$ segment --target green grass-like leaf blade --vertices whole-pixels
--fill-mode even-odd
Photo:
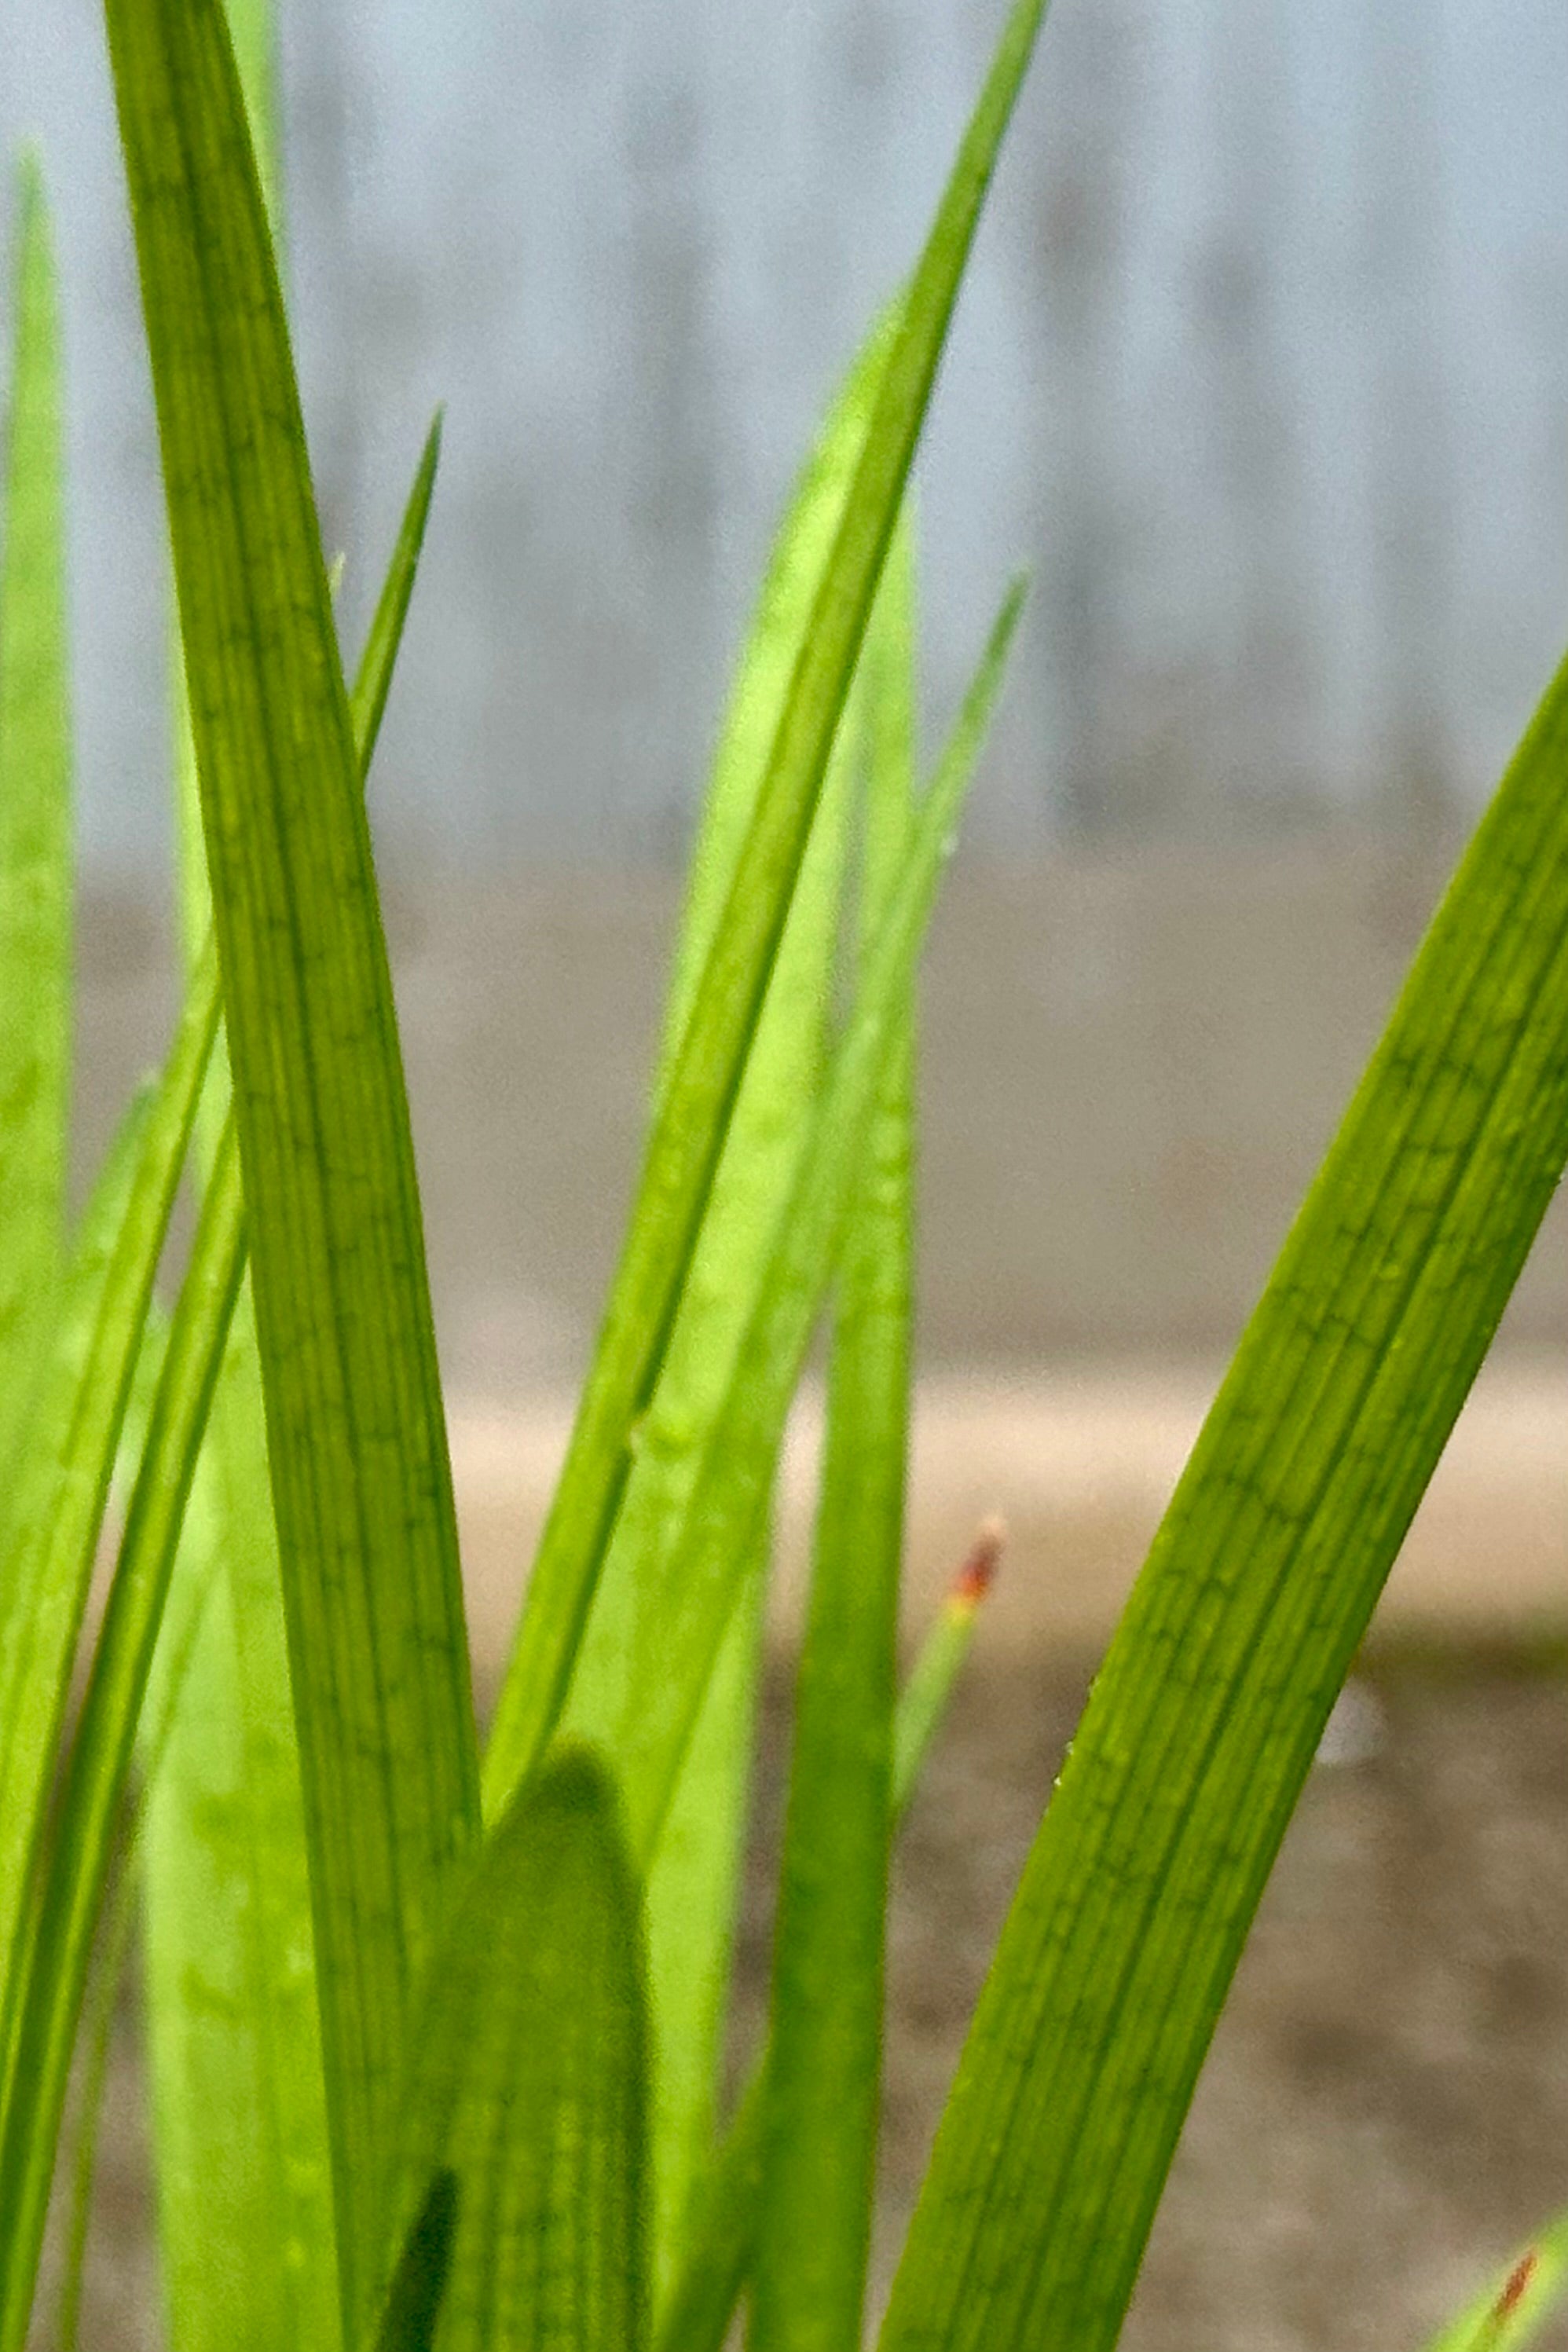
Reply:
[[[647,2282],[643,2242],[643,2012],[635,1890],[617,1826],[613,1793],[596,1763],[576,1753],[530,1781],[491,1834],[456,1902],[413,2024],[390,2206],[394,2246],[401,2248],[443,2173],[455,2181],[456,2215],[434,2343],[447,2352],[637,2352],[646,2332]]]
[[[661,1101],[597,1349],[531,1580],[516,1653],[495,1722],[486,1771],[495,1790],[513,1788],[542,1749],[562,1711],[596,1581],[631,1466],[633,1433],[652,1399],[813,820],[817,800],[984,194],[1044,13],[1044,0],[1016,0],[902,308],[846,508],[770,752],[761,791]]]
[[[174,2352],[231,2352],[231,2347],[304,2342],[324,2352],[340,2334],[326,2116],[303,1811],[253,1312],[247,1286],[238,1297],[163,1633],[166,1689],[154,1714],[168,1724],[146,1801],[144,1880],[152,2084],[166,2322]],[[439,445],[438,420],[426,444],[350,699],[362,776],[367,772],[387,698],[427,521]],[[181,777],[187,937],[205,929],[209,907],[194,774]],[[215,1065],[206,1108],[222,1119],[227,1070]],[[286,2260],[258,2264],[247,2251],[259,2244],[285,2248]],[[161,1475],[180,1481],[185,1465],[170,1462]],[[206,1345],[222,1350],[223,1331],[214,1327]]]
[[[714,2158],[693,2192],[683,2235],[680,2272],[657,2325],[657,2352],[721,2352],[752,2262],[760,2213],[771,2067],[771,2042],[756,2063]],[[936,1737],[972,1643],[979,1606],[993,1580],[1002,1544],[1001,1529],[994,1522],[982,1528],[912,1665],[897,1704],[892,1747],[892,1830],[895,1834],[916,1792],[924,1762]]]
[[[359,2327],[370,2248],[380,2242],[374,2180],[392,2073],[405,2042],[410,1981],[430,1943],[446,1879],[478,1830],[477,1768],[452,1498],[404,1086],[366,826],[278,281],[235,66],[218,0],[106,0],[110,48],[147,320],[233,1067],[310,1842],[345,2321]]]
[[[1190,2093],[1262,1887],[1336,1693],[1568,1157],[1568,667],[1548,693],[1430,929],[1387,1029],[1245,1336],[1123,1616],[1029,1860],[978,2010],[897,2281],[883,2339],[886,2350],[1092,2352],[1114,2343]]]
[[[772,1234],[798,1159],[805,1113],[819,1076],[844,861],[848,773],[840,758],[839,784],[825,788],[724,1146],[692,1266],[585,1633],[574,1704],[578,1729],[591,1738],[595,1706],[610,1703],[637,1627],[641,1560],[689,1498],[697,1451],[722,1403],[736,1347],[764,1272]],[[759,1542],[747,1600],[735,1612],[695,1728],[646,1896],[650,2011],[650,2175],[656,2300],[670,2276],[675,2231],[714,2129],[714,2101],[750,1766],[764,1546]],[[767,760],[864,442],[889,339],[884,324],[858,359],[803,471],[775,541],[721,733],[691,864],[692,878],[676,954],[660,1084],[673,1065],[762,784]],[[496,1769],[507,1752],[505,1726],[488,1759],[487,1787],[492,1804],[505,1786]]]
[[[701,1459],[723,1416],[742,1341],[767,1276],[775,1233],[798,1171],[822,1064],[850,804],[851,765],[841,746],[823,795],[658,1389],[638,1433],[637,1451],[567,1706],[573,1736],[590,1744],[607,1733],[625,1703],[631,1663],[659,1633],[648,1608],[649,1570],[689,1510]],[[733,1611],[686,1756],[647,1889],[650,1993],[651,2141],[657,2288],[668,2274],[674,2236],[697,2162],[710,2144],[749,1766],[764,1562],[763,1529],[752,1532],[744,1598]],[[756,1480],[771,1486],[778,1429],[762,1430]]]
[[[67,1757],[48,1868],[40,1878],[36,1927],[15,1979],[21,1988],[0,2145],[0,2346],[16,2352],[25,2339],[71,2058],[118,1812],[188,1483],[162,1476],[165,1458],[191,1462],[210,1400],[214,1365],[200,1340],[214,1286],[236,1278],[238,1263],[229,1226],[209,1213],[216,1186],[198,1229],[158,1382],[149,1431],[78,1726]],[[126,1227],[135,1231],[135,1193]]]
[[[158,1087],[124,1128],[79,1241],[53,1342],[26,1426],[4,1531],[4,1583],[0,1587],[0,1966],[5,1971],[0,2006],[0,2065],[5,2064],[19,2011],[29,1897],[89,1583],[160,1258],[216,1023],[216,988],[209,984],[188,1002]]]
[[[115,1439],[92,1414],[105,1400],[100,1367],[113,1368],[112,1343],[119,1318],[104,1305],[125,1283],[116,1247],[123,1236],[153,1108],[151,1087],[135,1097],[103,1166],[78,1232],[34,1407],[37,1441],[23,1453],[19,1485],[7,1502],[0,1542],[0,2115],[3,2109],[35,1861],[47,1786],[53,1769],[109,1474],[99,1479],[100,1455]]]
[[[585,1643],[581,1678],[603,1643],[614,1657],[634,1638],[640,1559],[662,1522],[688,1498],[701,1441],[722,1403],[734,1352],[766,1269],[770,1239],[795,1170],[826,1044],[827,986],[838,933],[853,731],[847,712],[834,748],[839,780],[826,783],[654,1405],[648,1417]],[[674,2283],[677,2243],[696,2180],[710,2158],[755,1713],[757,1662],[770,1533],[762,1528],[689,1746],[646,1892],[650,2016],[650,2163],[655,2312]],[[882,320],[858,358],[806,462],[774,541],[718,748],[697,842],[668,1011],[664,1072],[675,1057],[734,872],[865,439],[890,342],[891,320]]]
[[[842,1234],[861,1142],[947,856],[999,686],[1023,597],[1019,588],[1006,601],[938,772],[921,806],[910,853],[868,958],[853,1013],[836,1052],[757,1301],[735,1360],[724,1406],[703,1453],[688,1507],[644,1569],[640,1632],[617,1709],[596,1723],[596,1735],[620,1777],[633,1859],[645,1866],[656,1850],[688,1741],[766,1507],[772,1458]]]
[[[19,173],[15,279],[14,352],[0,519],[0,1467],[5,1465],[64,1272],[67,1144],[70,1070],[72,886],[60,337],[50,231],[39,166],[29,156]]]
[[[794,1747],[774,1945],[770,2089],[750,2339],[754,2352],[858,2352],[871,2223],[879,2108],[895,1664],[911,1367],[911,1181],[914,1069],[912,976],[892,1031],[862,1151],[839,1264],[815,1565],[796,1696]],[[907,858],[914,792],[912,544],[907,517],[895,538],[866,641],[864,667],[870,725],[860,929],[868,945]]]

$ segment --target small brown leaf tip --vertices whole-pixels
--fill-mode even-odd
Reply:
[[[949,1605],[966,1612],[976,1609],[988,1593],[996,1575],[1006,1539],[1005,1524],[998,1516],[988,1516],[982,1523],[950,1589]]]
[[[1522,2256],[1505,2282],[1494,2305],[1492,2316],[1494,2327],[1500,2329],[1515,2313],[1530,2284],[1538,2264],[1538,2253],[1531,2249]]]

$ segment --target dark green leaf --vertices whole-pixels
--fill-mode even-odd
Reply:
[[[450,2268],[459,2200],[458,2178],[453,2170],[444,2168],[435,2174],[424,2202],[416,2215],[391,2284],[377,2342],[377,2352],[431,2352]]]
[[[276,269],[220,0],[107,0],[107,16],[151,352],[233,1069],[309,1834],[345,2318],[360,2327],[370,2247],[380,2242],[375,2162],[414,1972],[428,1949],[447,1876],[478,1832],[477,1768],[452,1498],[405,1093],[367,831]]]
[[[643,2241],[644,2034],[635,1892],[619,1834],[612,1790],[593,1760],[574,1753],[527,1785],[490,1835],[456,1903],[413,2022],[391,2197],[392,2244],[400,2247],[443,2172],[456,2181],[457,2212],[436,2339],[442,2352],[637,2352],[647,2324]]]
[[[167,1669],[155,1696],[160,1750],[146,1801],[144,1870],[149,2031],[161,2250],[168,2330],[174,2352],[243,2352],[243,2347],[303,2343],[326,2352],[341,2330],[307,1853],[253,1310],[240,1289],[163,1632]],[[363,774],[387,697],[428,512],[439,434],[431,429],[350,700]],[[190,931],[205,929],[209,906],[193,773],[183,807]],[[206,1108],[221,1130],[227,1073],[216,1069]],[[257,2263],[248,2250],[260,2243],[288,2248],[287,2261]],[[168,1461],[158,1475],[177,1485],[186,1467]],[[206,1345],[221,1352],[225,1335],[215,1324]]]

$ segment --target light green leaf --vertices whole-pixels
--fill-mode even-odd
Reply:
[[[443,2173],[455,2179],[456,2217],[434,2342],[441,2352],[637,2352],[646,2332],[646,2270],[643,2243],[643,2021],[635,1890],[618,1832],[613,1791],[591,1758],[575,1753],[529,1783],[490,1835],[454,1905],[413,2022],[390,2198],[391,2245],[402,2248]]]
[[[233,1066],[310,1849],[345,2325],[363,2326],[366,2261],[381,2237],[375,2165],[414,1975],[429,1947],[448,1876],[478,1833],[477,1764],[450,1481],[404,1085],[366,825],[276,271],[220,0],[106,0],[110,49],[142,283]]]
[[[275,242],[281,244],[281,161],[278,101],[278,31],[274,0],[225,0],[226,16],[246,106],[253,148]]]
[[[697,2180],[708,2164],[717,2128],[717,2095],[729,2010],[730,1979],[746,1828],[763,1631],[766,1534],[744,1574],[742,1597],[731,1617],[699,1715],[647,1882],[644,1906],[649,2011],[649,2214],[655,2314],[675,2284],[679,2232]]]
[[[830,573],[848,499],[858,471],[900,312],[896,305],[875,325],[841,386],[794,486],[773,544],[722,726],[690,861],[687,897],[676,954],[661,1061],[661,1084],[673,1068],[733,882],[816,606]]]
[[[825,787],[673,1336],[589,1624],[574,1704],[583,1709],[608,1626],[612,1657],[635,1640],[638,1563],[649,1539],[689,1495],[700,1440],[721,1406],[735,1349],[766,1269],[769,1243],[797,1161],[824,1049],[828,982],[836,948],[848,800],[846,727],[835,746],[840,780]],[[646,1900],[650,2015],[650,2156],[655,2310],[673,2284],[678,2230],[710,2151],[754,1727],[757,1663],[770,1534],[762,1529],[700,1712],[647,1883]],[[669,1006],[663,1071],[673,1063],[765,772],[767,760],[860,456],[890,341],[891,321],[882,321],[858,358],[801,474],[773,550],[719,745],[697,843]]]
[[[894,1726],[892,1777],[895,1828],[911,1802],[926,1757],[946,1714],[956,1682],[972,1647],[978,1611],[993,1585],[1006,1538],[1002,1520],[991,1517],[984,1521],[916,1657],[900,1697]]]
[[[798,1171],[821,1069],[850,802],[851,760],[842,743],[823,796],[658,1388],[639,1433],[637,1452],[564,1717],[572,1736],[590,1744],[611,1734],[645,1643],[659,1637],[647,1612],[650,1570],[689,1511],[700,1460],[722,1417],[742,1339],[766,1277],[776,1230]],[[752,1530],[746,1601],[734,1609],[723,1643],[723,1664],[710,1682],[648,1885],[652,2046],[652,2131],[657,2282],[668,2277],[674,2234],[696,2165],[710,2145],[748,1771],[763,1570],[764,1529]],[[755,1480],[769,1487],[782,1425],[759,1430]]]
[[[368,776],[386,709],[424,544],[440,457],[444,413],[438,408],[430,424],[400,522],[399,532],[349,695],[351,728],[362,784]]]
[[[1552,684],[1431,927],[1391,1021],[1243,1339],[1120,1624],[1032,1853],[982,1997],[893,2293],[884,2351],[1097,2352],[1114,2344],[1190,2095],[1255,1907],[1339,1686],[1568,1157],[1568,666]]]
[[[70,1066],[72,870],[59,326],[50,234],[39,169],[30,157],[19,173],[12,370],[0,530],[0,1467],[6,1463],[64,1275],[65,1191]]]
[[[76,1251],[53,1341],[26,1427],[4,1528],[0,1591],[0,2089],[9,2095],[9,2053],[19,2014],[32,1885],[87,1592],[153,1289],[216,1024],[216,992],[209,969],[207,985],[188,1002],[158,1087],[129,1118],[100,1183]]]
[[[920,809],[910,854],[868,957],[852,1017],[836,1051],[759,1297],[735,1361],[724,1408],[703,1451],[689,1504],[665,1543],[644,1562],[639,1627],[620,1707],[600,1726],[600,1737],[624,1792],[631,1852],[641,1866],[655,1853],[681,1760],[766,1507],[772,1457],[843,1231],[854,1171],[942,869],[999,685],[1023,593],[1015,589],[1004,608],[935,778]]]
[[[217,1364],[205,1337],[214,1321],[226,1322],[241,1258],[235,1240],[239,1192],[219,1171],[205,1205],[169,1337],[141,1465],[75,1736],[68,1753],[53,1823],[51,1866],[39,1874],[36,1920],[16,2006],[16,2038],[0,2141],[0,2347],[18,2352],[25,2342],[75,2036],[101,1904],[110,1851],[195,1453],[209,1405]],[[166,1475],[170,1463],[183,1465],[184,1476]],[[231,1168],[236,1157],[231,1135],[225,1157]],[[213,1296],[226,1282],[226,1304]]]
[[[773,1958],[772,2059],[750,2340],[753,2352],[858,2352],[876,2166],[896,1649],[911,1364],[911,1180],[914,1072],[912,972],[895,1016],[855,1182],[839,1265],[816,1556],[799,1678]],[[871,943],[906,861],[913,811],[912,541],[906,518],[895,538],[866,642],[865,665],[871,728],[861,916],[862,951]]]
[[[636,1633],[640,1562],[689,1498],[698,1448],[721,1405],[741,1336],[764,1273],[773,1232],[798,1160],[805,1115],[819,1076],[844,860],[849,773],[840,755],[837,783],[825,790],[743,1076],[698,1246],[584,1638],[573,1700],[576,1727],[586,1738],[617,1690]],[[766,1538],[763,1539],[703,1704],[646,1895],[650,2004],[650,2157],[656,2300],[670,2276],[674,2231],[714,2132],[714,2102],[750,1766]],[[865,438],[889,339],[884,325],[860,357],[808,460],[778,534],[722,730],[692,862],[692,883],[675,961],[660,1084],[672,1066],[763,778],[766,762]]]
[[[662,1098],[607,1313],[529,1587],[520,1635],[493,1728],[486,1778],[496,1795],[514,1787],[542,1749],[561,1713],[605,1550],[631,1467],[636,1433],[654,1392],[813,821],[815,810],[982,204],[1044,13],[1044,0],[1016,0],[894,332],[859,461],[768,759],[765,775]]]

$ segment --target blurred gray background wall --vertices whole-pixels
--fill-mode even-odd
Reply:
[[[929,1333],[950,1357],[1224,1344],[1263,1273],[1458,841],[1557,658],[1568,617],[1568,15],[1555,0],[1057,0],[965,293],[921,467],[929,718],[941,724],[1011,571],[1034,570],[1028,635],[972,818],[970,867],[938,939],[929,998]],[[284,0],[292,291],[328,539],[348,552],[344,633],[355,640],[430,409],[447,402],[447,453],[426,561],[376,782],[448,1351],[479,1381],[563,1371],[579,1360],[623,1200],[676,869],[769,530],[836,375],[915,251],[1001,15],[1000,0]],[[164,860],[163,560],[153,440],[96,0],[0,0],[0,145],[39,132],[60,216],[68,310],[88,965],[89,1129],[163,1017],[154,904]],[[1519,1311],[1542,1336],[1568,1320],[1552,1244]]]
[[[924,467],[931,699],[947,708],[1009,569],[1037,572],[1027,656],[973,827],[978,842],[1016,854],[1079,830],[1207,836],[1333,812],[1475,803],[1556,654],[1568,615],[1568,16],[1555,1],[1058,0],[967,291]],[[330,535],[350,553],[345,625],[357,626],[430,407],[448,402],[447,453],[431,550],[377,798],[395,838],[461,864],[676,855],[768,528],[826,393],[868,316],[912,257],[1001,12],[994,0],[288,0],[291,259],[310,418]],[[145,870],[157,856],[162,667],[151,435],[95,0],[0,0],[0,141],[39,131],[63,219],[72,368],[76,578],[88,844],[100,871]]]

